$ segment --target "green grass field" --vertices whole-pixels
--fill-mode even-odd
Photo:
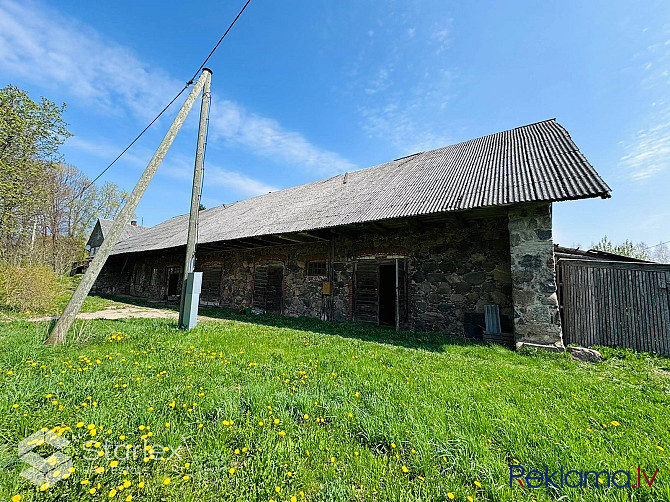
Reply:
[[[77,326],[68,344],[54,349],[42,345],[47,324],[20,321],[0,324],[0,435],[0,498],[20,500],[257,500],[264,501],[447,500],[670,500],[670,359],[605,349],[606,361],[598,365],[575,363],[562,354],[516,353],[502,347],[477,344],[433,334],[400,333],[371,327],[259,316],[233,316],[231,320],[203,323],[190,332],[179,331],[171,320],[90,321]],[[509,483],[509,465],[517,463],[531,469],[631,470],[637,483],[637,464],[650,475],[659,467],[653,486],[638,488],[531,488]],[[27,465],[17,458],[18,441],[43,427],[51,428],[71,442],[64,452],[73,457],[74,471],[67,479],[39,489],[18,475]]]

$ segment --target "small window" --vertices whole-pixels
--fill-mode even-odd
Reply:
[[[307,276],[323,276],[327,275],[327,269],[325,260],[315,260],[307,262]]]
[[[151,273],[150,284],[152,286],[156,286],[158,283],[158,277],[159,269],[157,268],[153,268]]]

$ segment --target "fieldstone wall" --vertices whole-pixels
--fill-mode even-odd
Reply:
[[[509,209],[509,231],[512,283],[512,295],[514,303],[514,318],[516,341],[523,344],[539,344],[562,350],[563,346],[558,302],[553,249],[551,203],[527,204]]]
[[[408,301],[409,309],[407,327],[411,329],[436,331],[463,336],[467,314],[483,314],[485,304],[499,305],[501,315],[511,319],[513,313],[507,220],[506,216],[469,219],[456,214],[446,220],[425,228],[408,227],[399,229],[384,235],[376,233],[364,233],[356,237],[338,240],[336,244],[334,320],[351,320],[353,303],[350,293],[354,274],[354,263],[358,258],[375,256],[381,259],[387,256],[403,256],[407,257]]]
[[[338,321],[353,321],[355,268],[357,261],[373,257],[380,260],[403,256],[407,267],[407,328],[436,331],[463,336],[465,323],[472,322],[472,315],[478,315],[483,325],[484,305],[498,304],[501,316],[511,319],[513,315],[512,298],[512,278],[510,266],[510,236],[507,215],[472,217],[457,213],[429,226],[417,226],[411,222],[392,231],[370,229],[362,233],[338,236],[335,241],[199,254],[195,269],[202,270],[217,265],[222,268],[219,302],[222,307],[237,308],[252,305],[255,267],[270,260],[280,261],[284,266],[283,314],[291,316],[325,317]],[[183,251],[178,250],[172,253],[116,257],[108,263],[96,285],[96,291],[118,292],[122,284],[130,294],[151,299],[165,299],[167,292],[166,267],[183,265]],[[326,258],[328,265],[326,276],[307,277],[306,263],[315,258]],[[322,295],[322,284],[332,277],[332,297]],[[151,284],[151,269],[159,269],[156,284]]]

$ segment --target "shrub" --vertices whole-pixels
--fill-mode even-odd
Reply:
[[[13,266],[0,266],[0,306],[14,311],[31,311],[44,312],[52,310],[56,303],[56,299],[60,292],[58,278],[50,268],[37,266],[27,266],[23,267]]]

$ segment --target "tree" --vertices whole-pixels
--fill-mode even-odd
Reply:
[[[53,163],[59,159],[59,147],[70,134],[62,117],[65,109],[65,103],[59,106],[43,97],[39,103],[32,101],[26,92],[13,85],[0,89],[0,256],[4,255],[10,247],[17,244],[17,240],[29,233],[34,226],[35,211],[45,193],[41,180]]]
[[[648,260],[647,248],[644,243],[634,244],[629,240],[625,240],[622,244],[614,245],[605,235],[599,243],[592,247],[594,249],[637,259]]]

